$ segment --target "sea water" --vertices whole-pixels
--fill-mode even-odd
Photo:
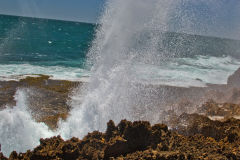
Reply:
[[[12,16],[0,15],[0,78],[5,80],[12,79],[17,75],[32,74],[43,74],[50,75],[56,79],[62,79],[77,80],[82,77],[88,76],[89,72],[83,67],[84,65],[87,53],[94,35],[95,24],[91,24],[76,22],[71,22],[52,20],[20,17]]]
[[[0,15],[0,80],[18,80],[24,75],[43,74],[50,75],[52,79],[68,80],[77,81],[86,80],[91,74],[90,67],[86,65],[87,54],[95,35],[95,30],[99,26],[92,24],[44,19],[29,18],[23,17]],[[235,71],[239,65],[239,50],[235,47],[240,45],[240,41],[220,38],[182,34],[170,32],[165,40],[166,44],[165,47],[174,52],[178,51],[178,56],[173,59],[168,63],[158,65],[144,64],[137,63],[132,67],[135,71],[135,73],[141,80],[149,83],[182,86],[205,86],[206,83],[223,84],[227,83],[227,77]],[[151,31],[149,31],[141,34],[142,39],[138,45],[147,41]],[[169,46],[173,39],[180,42]],[[192,47],[194,42],[194,50],[188,49]],[[181,44],[184,37],[185,45]]]

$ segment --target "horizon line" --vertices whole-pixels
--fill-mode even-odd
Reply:
[[[0,15],[7,16],[18,17],[27,18],[38,19],[47,20],[60,21],[69,22],[82,23],[86,24],[97,25],[98,23],[89,22],[79,21],[70,20],[64,19],[49,18],[41,17],[36,17],[28,16],[18,15],[8,14],[0,13]]]

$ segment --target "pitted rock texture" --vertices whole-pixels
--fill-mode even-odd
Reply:
[[[227,159],[240,159],[240,135],[239,130],[240,124],[240,120],[232,119],[225,122],[209,122],[209,120],[202,118],[197,115],[185,115],[185,119],[189,119],[209,125],[211,127],[217,126],[220,132],[222,126],[222,131],[226,131],[221,136],[216,137],[206,134],[208,132],[202,132],[194,134],[190,136],[182,135],[169,130],[167,126],[163,124],[158,124],[151,126],[149,122],[143,121],[132,122],[124,120],[122,120],[116,127],[113,121],[109,121],[106,133],[94,132],[90,133],[81,140],[75,138],[65,141],[59,136],[40,140],[40,145],[32,151],[28,151],[25,153],[20,153],[12,152],[9,158],[11,160],[51,160],[55,159],[64,160],[73,160],[77,159],[86,160],[94,159],[117,160],[126,160],[131,159],[136,160],[140,159],[159,160],[173,160],[177,159],[181,160],[188,159]],[[0,159],[7,159],[0,153]],[[189,131],[187,128],[186,132]]]

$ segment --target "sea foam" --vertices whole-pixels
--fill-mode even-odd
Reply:
[[[27,64],[1,64],[0,67],[0,80],[18,80],[23,78],[27,76],[33,76],[37,74],[49,75],[51,79],[63,80],[78,81],[87,81],[87,79],[90,75],[90,71],[80,68],[74,67],[54,66],[43,66]]]
[[[3,153],[7,156],[13,151],[21,152],[25,152],[29,149],[32,149],[38,145],[39,145],[39,142],[40,138],[45,138],[50,137],[54,135],[48,128],[44,123],[37,123],[32,117],[26,102],[26,93],[30,91],[28,91],[24,89],[18,89],[16,93],[15,98],[16,102],[17,102],[15,107],[8,107],[5,109],[0,111],[0,143],[2,146],[1,148]]]

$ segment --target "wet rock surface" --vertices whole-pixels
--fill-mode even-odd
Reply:
[[[222,122],[217,122],[208,120],[204,116],[194,115],[183,115],[186,119],[190,119],[197,123],[199,120],[202,125],[208,125],[211,127],[217,127],[218,131],[224,133],[217,137],[207,134],[216,132],[207,129],[204,133],[201,129],[196,132],[191,132],[192,135],[187,136],[183,134],[188,134],[191,127],[185,130],[181,130],[182,134],[169,130],[167,126],[163,124],[158,124],[151,126],[149,122],[144,121],[130,122],[123,119],[116,127],[112,121],[109,122],[105,133],[95,132],[90,133],[81,140],[75,138],[65,141],[59,136],[40,140],[40,145],[33,150],[25,153],[20,153],[12,152],[9,159],[39,160],[64,159],[68,160],[81,159],[120,159],[118,160],[127,159],[167,159],[165,160],[186,159],[240,159],[240,134],[239,130],[240,124],[240,120],[232,119]],[[3,155],[0,153],[0,158],[4,159]]]

